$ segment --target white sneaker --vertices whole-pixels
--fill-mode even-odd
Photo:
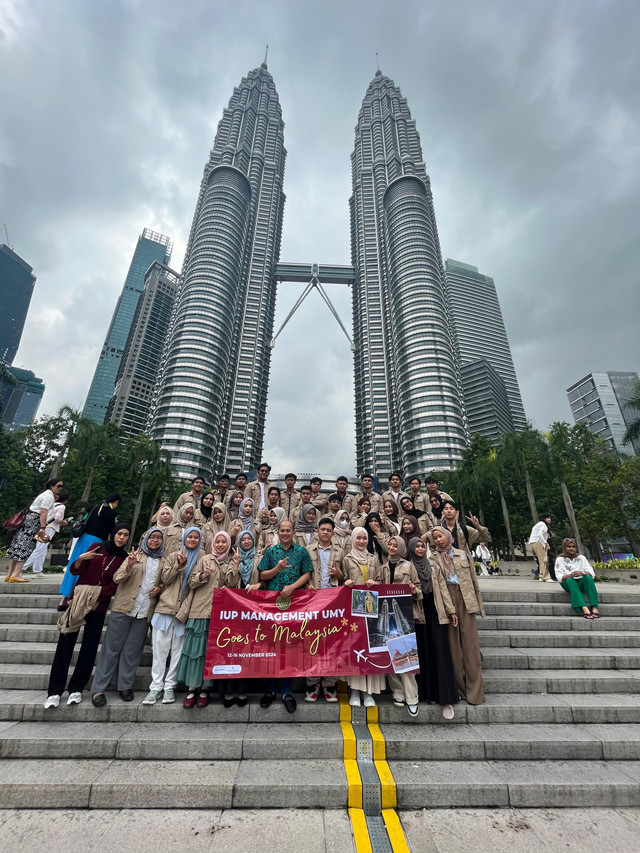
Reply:
[[[555,579],[549,578],[544,581],[550,583],[554,583],[557,581],[553,580]]]
[[[411,716],[416,717],[418,714],[419,708],[417,704],[408,704],[407,707],[408,711]]]
[[[376,703],[374,697],[370,694],[365,692],[364,697],[364,701],[363,703],[365,707],[375,707]]]
[[[67,705],[77,705],[81,703],[82,699],[82,692],[74,692],[69,695],[67,702]]]
[[[51,708],[55,708],[59,707],[60,699],[60,695],[52,695],[48,696],[44,704],[45,709]]]
[[[162,702],[164,704],[171,704],[176,701],[175,697],[175,693],[173,688],[165,688],[163,697]]]
[[[359,690],[352,690],[349,701],[349,705],[353,707],[361,707],[361,696]]]
[[[454,709],[452,705],[448,704],[443,706],[442,707],[442,714],[444,718],[449,720],[454,718]]]
[[[162,691],[156,690],[151,689],[145,698],[142,702],[143,705],[154,705],[161,694]]]

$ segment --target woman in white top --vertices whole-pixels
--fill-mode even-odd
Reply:
[[[598,596],[595,584],[595,572],[584,556],[579,554],[575,540],[571,538],[564,538],[563,543],[563,553],[556,558],[555,567],[556,579],[571,596],[571,607],[582,612],[585,619],[596,619],[600,616],[598,608]],[[586,603],[585,598],[589,601],[589,607]]]
[[[42,572],[49,543],[60,530],[60,526],[67,526],[68,522],[64,520],[64,517],[66,508],[65,504],[69,497],[67,493],[61,492],[48,516],[47,521],[45,536],[37,540],[37,544],[32,553],[23,566],[23,571],[31,567],[34,575]]]
[[[62,480],[53,479],[46,482],[44,491],[38,495],[31,505],[23,522],[14,535],[11,545],[8,551],[9,565],[5,582],[29,582],[21,574],[24,563],[36,547],[37,541],[35,537],[45,534],[48,515],[53,508],[55,501],[63,486]]]

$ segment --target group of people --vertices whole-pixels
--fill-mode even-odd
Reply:
[[[399,474],[391,474],[388,491],[375,493],[372,476],[362,476],[360,494],[347,494],[348,478],[338,477],[334,491],[326,495],[317,476],[297,491],[295,474],[287,474],[283,491],[268,482],[270,467],[260,465],[256,481],[239,474],[232,489],[227,475],[220,476],[215,490],[207,490],[203,477],[196,477],[172,507],[163,503],[136,548],[126,551],[132,529],[116,519],[121,496],[114,492],[89,511],[74,545],[60,590],[59,638],[51,670],[45,707],[57,707],[66,686],[71,705],[80,703],[98,657],[91,687],[92,703],[99,708],[107,703],[106,691],[117,673],[117,688],[123,701],[133,701],[133,686],[150,626],[152,651],[151,683],[142,704],[173,703],[178,682],[187,686],[184,708],[207,707],[214,684],[204,672],[212,598],[216,588],[266,589],[290,597],[298,588],[388,584],[405,584],[411,594],[420,665],[419,674],[350,676],[350,705],[374,705],[387,680],[395,703],[416,716],[419,700],[440,704],[444,718],[451,719],[459,697],[474,705],[485,702],[476,614],[485,615],[472,550],[491,541],[489,532],[472,513],[464,517],[450,495],[440,491],[436,479],[427,477],[425,493],[419,478],[411,477],[405,493]],[[18,580],[32,542],[44,540],[50,515],[62,495],[63,481],[50,481],[33,503],[11,546],[7,583]],[[598,618],[590,565],[566,539],[559,580],[586,617]],[[217,685],[224,707],[247,704],[250,684],[244,679],[222,679]],[[279,693],[288,712],[296,711],[292,679],[270,680],[259,704],[266,709]],[[314,702],[324,693],[327,702],[338,702],[335,678],[330,675],[307,680],[305,701]],[[67,678],[80,628],[85,627],[76,666]],[[111,611],[99,654],[103,626],[110,604]],[[590,600],[590,608],[578,601],[584,592]]]

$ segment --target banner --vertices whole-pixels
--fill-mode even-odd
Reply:
[[[416,636],[414,630],[412,600],[407,586],[377,585],[373,587],[336,587],[320,590],[298,589],[290,599],[277,592],[216,589],[213,598],[204,678],[248,678],[337,676],[404,673],[419,670]]]

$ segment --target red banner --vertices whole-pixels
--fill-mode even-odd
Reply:
[[[247,678],[337,676],[414,672],[419,669],[411,596],[407,586],[376,585],[375,587],[337,587],[319,590],[298,589],[289,600],[277,592],[216,589],[213,599],[204,678]]]

